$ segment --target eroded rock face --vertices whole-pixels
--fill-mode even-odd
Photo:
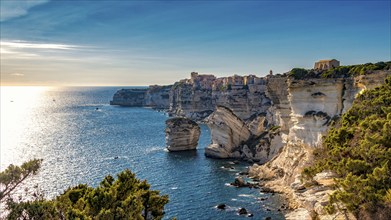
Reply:
[[[239,148],[241,144],[249,139],[251,135],[250,131],[243,121],[230,110],[226,107],[218,106],[215,112],[210,115],[207,120],[211,133],[212,143],[205,150],[205,155],[209,157],[218,158],[240,158]]]
[[[291,107],[289,135],[287,142],[294,144],[303,144],[309,146],[316,147],[321,145],[323,135],[325,135],[328,129],[328,124],[332,118],[339,116],[342,112],[343,108],[343,95],[345,87],[345,79],[322,79],[300,80],[290,80],[288,89],[289,93],[288,98]]]
[[[206,120],[211,131],[212,144],[205,149],[205,155],[209,157],[220,158],[230,158],[241,159],[251,161],[255,161],[263,163],[269,161],[274,156],[275,156],[283,145],[279,127],[268,123],[267,120],[272,120],[264,114],[260,114],[253,119],[246,123],[241,119],[232,111],[228,108],[223,106],[218,106],[215,112],[210,115]]]
[[[176,118],[171,118],[166,121],[166,139],[167,149],[170,151],[179,151],[192,150],[196,149],[200,135],[200,128],[197,123],[187,118],[179,117],[174,117]]]

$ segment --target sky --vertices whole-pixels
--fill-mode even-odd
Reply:
[[[295,67],[313,68],[314,62],[321,59],[339,59],[342,65],[348,65],[391,60],[391,1],[352,1],[336,0],[296,1],[214,0],[210,1],[202,0],[163,0],[153,1],[149,0],[83,1],[49,0],[0,0],[1,85],[72,86],[142,86],[154,84],[170,84],[184,78],[188,78],[193,71],[221,76],[254,74],[258,76],[265,76],[271,69],[275,73],[284,73]]]

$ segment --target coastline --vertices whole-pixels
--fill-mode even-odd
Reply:
[[[328,131],[331,124],[350,108],[357,94],[365,90],[370,89],[382,84],[387,76],[391,74],[391,70],[375,71],[367,75],[349,76],[344,75],[328,78],[317,77],[299,78],[285,74],[271,75],[266,77],[246,76],[237,76],[222,78],[216,78],[212,75],[201,75],[192,72],[190,79],[181,80],[170,87],[165,85],[160,91],[158,86],[153,86],[151,92],[146,91],[143,96],[138,96],[136,103],[147,103],[148,107],[159,106],[166,106],[166,110],[170,116],[177,116],[186,117],[198,122],[204,122],[210,127],[212,143],[206,149],[206,156],[215,158],[236,159],[251,162],[259,162],[264,165],[259,166],[255,163],[252,167],[255,173],[252,177],[256,177],[263,181],[262,185],[282,194],[288,199],[290,209],[285,215],[287,219],[309,219],[313,218],[326,219],[355,219],[352,215],[345,211],[332,215],[325,213],[324,208],[328,203],[328,199],[333,190],[330,186],[319,183],[313,186],[305,186],[300,177],[301,170],[312,161],[312,150],[322,145],[322,138]],[[231,82],[233,86],[227,87],[223,82]],[[112,99],[118,98],[117,93]],[[130,91],[129,96],[134,92]]]

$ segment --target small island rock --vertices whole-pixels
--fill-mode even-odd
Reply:
[[[200,135],[200,129],[199,125],[195,122],[187,118],[181,117],[175,117],[167,120],[166,123],[166,130],[165,128],[166,135],[166,139],[167,149],[170,151],[177,151],[192,150],[196,149]]]
[[[223,210],[227,207],[226,206],[223,202],[222,204],[217,205],[217,209],[219,209]]]
[[[238,214],[243,215],[248,214],[247,210],[245,208],[241,208],[238,210]]]

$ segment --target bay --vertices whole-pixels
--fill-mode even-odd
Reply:
[[[173,153],[165,150],[165,121],[168,117],[165,113],[146,108],[135,108],[112,106],[108,104],[114,93],[121,87],[1,87],[1,171],[11,163],[18,165],[32,158],[43,158],[43,164],[39,174],[31,179],[16,192],[23,196],[23,187],[30,187],[37,185],[48,198],[54,197],[69,187],[84,183],[96,187],[106,175],[115,175],[125,169],[129,169],[141,179],[147,179],[153,189],[160,190],[162,194],[168,194],[170,201],[165,207],[165,219],[176,217],[180,219],[241,219],[246,217],[235,214],[238,208],[245,207],[249,212],[254,214],[254,219],[262,219],[269,216],[273,219],[284,219],[283,215],[277,211],[280,197],[260,193],[258,189],[229,187],[237,174],[249,165],[245,163],[234,165],[229,164],[230,160],[219,160],[204,157],[204,149],[210,142],[210,131],[206,125],[201,125],[201,135],[197,151]],[[228,210],[222,211],[215,208],[220,202],[228,205]],[[261,202],[259,197],[271,197]],[[233,168],[223,168],[229,165]]]

